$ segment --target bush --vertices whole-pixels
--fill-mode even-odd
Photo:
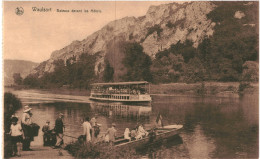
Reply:
[[[21,102],[14,94],[10,93],[5,93],[4,96],[4,131],[5,133],[10,132],[11,118],[11,117],[16,111],[22,107],[22,103]],[[10,144],[11,144],[9,136],[5,134],[4,137],[4,155],[5,157],[9,157],[10,156],[12,152]]]
[[[197,95],[204,96],[206,93],[205,83],[203,81],[200,85],[200,86],[197,87],[196,91]]]
[[[165,25],[169,28],[173,28],[175,26],[170,22],[172,21],[167,21],[169,22]]]
[[[158,25],[154,25],[153,27],[148,28],[148,33],[147,31],[146,37],[147,37],[155,32],[157,32],[158,37],[160,37],[160,33],[164,30],[159,26],[161,25],[156,24]]]
[[[238,92],[241,93],[247,88],[250,88],[251,87],[249,83],[247,82],[241,82],[239,85]]]
[[[73,142],[67,145],[65,148],[71,155],[77,158],[137,158],[138,156],[135,150],[128,147],[121,148],[119,149],[112,146],[107,143],[102,143],[94,144],[92,143],[84,144],[77,141],[78,142]]]

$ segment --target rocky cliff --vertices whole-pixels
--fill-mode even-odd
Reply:
[[[108,51],[109,44],[114,40],[119,38],[124,41],[135,41],[141,44],[144,48],[144,52],[153,58],[158,51],[169,48],[173,44],[175,44],[179,41],[183,42],[188,39],[194,43],[193,47],[197,47],[200,42],[206,37],[213,35],[215,23],[208,19],[207,18],[207,14],[215,8],[214,4],[210,2],[188,2],[183,4],[173,3],[150,7],[145,15],[137,18],[133,17],[127,17],[117,20],[111,22],[98,31],[89,36],[85,39],[81,41],[74,41],[69,45],[52,53],[50,59],[40,64],[33,72],[37,73],[41,76],[44,72],[52,72],[54,68],[53,62],[58,59],[62,59],[65,61],[74,55],[77,59],[81,53],[85,53],[94,54],[99,53],[99,57],[96,63],[95,71],[97,74],[103,71],[104,65],[104,58]],[[97,69],[99,65],[101,68]]]

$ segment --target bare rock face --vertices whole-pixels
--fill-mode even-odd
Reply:
[[[73,56],[79,57],[80,54],[85,53],[94,54],[99,53],[99,57],[96,63],[95,71],[97,74],[103,71],[104,63],[104,58],[108,51],[108,43],[109,43],[116,38],[119,37],[125,41],[135,41],[140,43],[144,47],[144,52],[153,58],[157,52],[168,48],[173,44],[175,44],[179,41],[183,42],[187,40],[194,42],[194,47],[197,47],[200,42],[206,37],[213,35],[215,23],[211,22],[206,15],[214,9],[215,5],[210,2],[187,2],[183,4],[173,3],[156,6],[151,6],[148,10],[145,16],[136,18],[134,17],[127,17],[117,20],[111,22],[98,31],[89,36],[85,39],[81,41],[74,41],[69,45],[52,53],[50,59],[46,61],[44,67],[41,64],[41,68],[35,69],[35,73],[38,72],[40,76],[45,72],[52,72],[54,68],[53,62],[59,59],[63,59],[64,61]],[[147,34],[150,28],[156,25],[158,25],[162,31],[159,33],[155,31],[149,35]],[[101,68],[97,69],[99,65]]]

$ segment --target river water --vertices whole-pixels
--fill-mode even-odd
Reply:
[[[78,96],[71,96],[52,94],[47,92],[24,90],[16,91],[10,90],[22,100],[23,104],[28,104],[32,107],[33,121],[42,127],[46,120],[50,120],[50,127],[54,127],[55,120],[61,111],[65,116],[64,121],[66,126],[65,135],[70,136],[64,139],[66,144],[76,139],[70,137],[77,137],[82,134],[82,121],[85,116],[92,116],[97,113],[97,122],[102,124],[101,133],[105,132],[108,127],[110,127],[112,122],[116,123],[116,127],[119,135],[123,134],[125,127],[131,128],[135,127],[137,123],[144,123],[146,129],[152,128],[158,113],[162,113],[164,125],[173,124],[181,124],[184,126],[179,136],[176,140],[168,141],[158,145],[150,147],[137,153],[145,158],[258,158],[258,94],[251,94],[242,96],[234,95],[230,95],[218,97],[214,96],[207,97],[185,96],[168,96],[152,95],[152,103],[140,104],[106,103],[95,102],[88,99],[88,97]],[[42,133],[40,130],[39,136],[34,139],[33,145],[42,145]],[[18,117],[22,115],[22,109],[17,112]]]

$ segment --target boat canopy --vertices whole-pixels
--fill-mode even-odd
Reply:
[[[103,86],[108,85],[106,86],[119,85],[138,85],[145,84],[149,84],[149,82],[145,81],[134,81],[132,82],[121,82],[107,83],[94,83],[90,85],[95,86]]]

